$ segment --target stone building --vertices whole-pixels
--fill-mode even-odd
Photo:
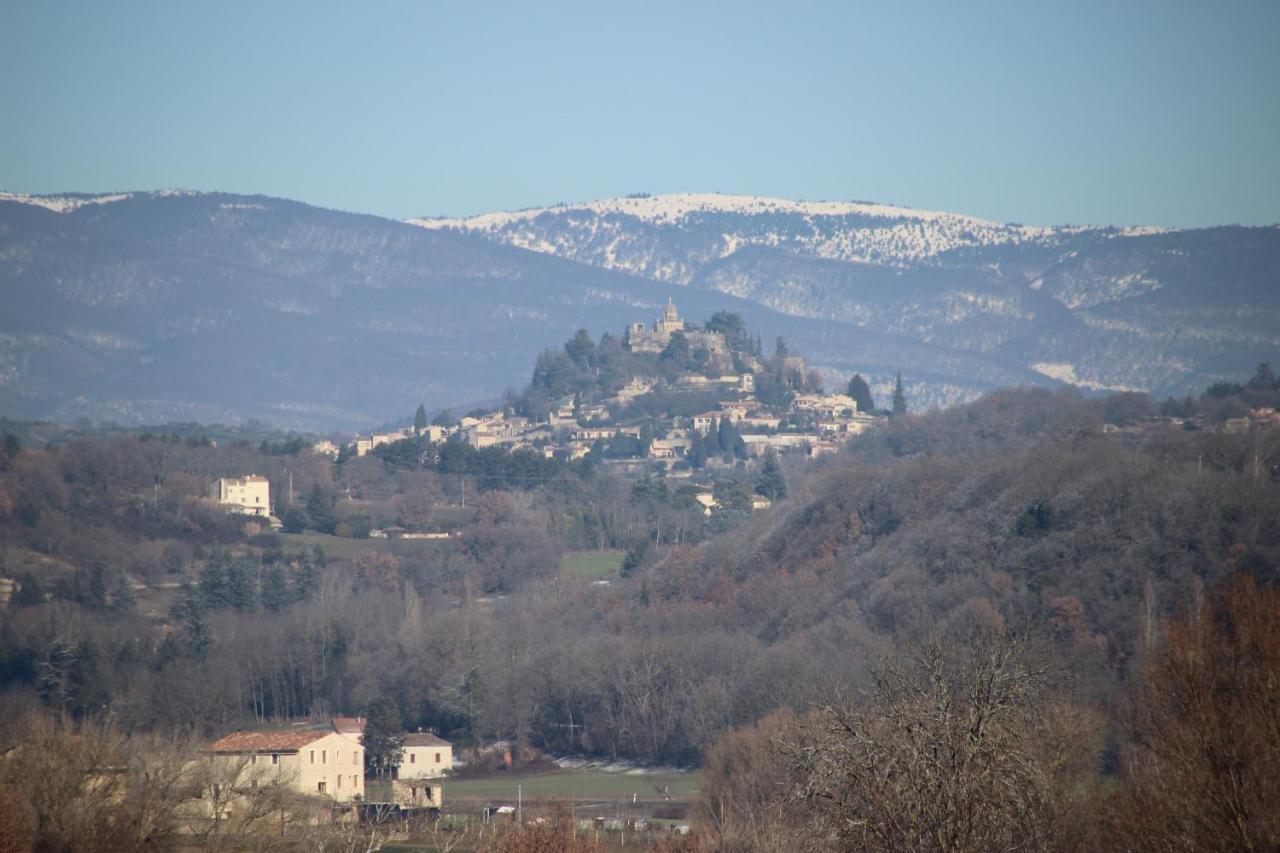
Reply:
[[[659,353],[666,347],[675,331],[684,334],[688,341],[691,352],[704,349],[713,355],[727,354],[728,349],[723,335],[719,333],[688,329],[670,298],[661,317],[657,319],[651,330],[642,322],[633,323],[628,328],[626,334],[626,345],[633,352]]]

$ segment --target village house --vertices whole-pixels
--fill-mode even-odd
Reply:
[[[706,412],[692,416],[691,421],[692,428],[700,433],[706,433],[711,429],[712,423],[716,421],[721,417],[721,413],[716,410],[711,412]]]
[[[617,436],[629,436],[639,438],[641,427],[627,426],[604,426],[600,427],[585,427],[574,430],[571,437],[574,442],[593,441],[600,439],[607,439]]]
[[[422,428],[418,433],[420,437],[427,441],[434,443],[444,442],[448,437],[450,431],[443,426],[435,425],[429,425]]]
[[[751,431],[773,431],[778,429],[781,422],[781,418],[774,416],[770,416],[752,415],[747,417],[741,418],[736,425],[742,432]]]
[[[850,418],[858,413],[856,400],[844,394],[800,394],[795,397],[792,407],[799,411],[812,412],[819,418],[830,420]]]
[[[312,452],[318,455],[324,455],[336,458],[339,454],[340,448],[332,441],[326,439],[312,444]]]
[[[649,456],[654,459],[673,459],[684,455],[692,444],[688,438],[676,437],[669,437],[665,439],[656,439],[650,443]]]
[[[229,511],[243,514],[266,517],[270,515],[270,491],[269,480],[264,476],[254,474],[238,478],[221,478],[210,484],[209,497],[220,506]]]
[[[252,788],[270,784],[281,784],[300,794],[330,798],[336,802],[349,802],[364,796],[364,758],[362,744],[348,735],[324,729],[292,729],[276,731],[236,732],[210,744],[203,752],[217,774],[241,788]]]
[[[434,734],[423,732],[405,734],[403,755],[398,771],[399,777],[404,779],[440,776],[452,769],[453,763],[452,745]]]
[[[584,404],[579,407],[578,416],[580,420],[590,421],[594,420],[607,419],[610,413],[605,405],[601,404]]]
[[[816,440],[816,436],[811,434],[797,433],[784,433],[769,435],[745,434],[741,436],[749,458],[758,458],[764,456],[770,447],[780,453],[793,453],[798,452],[808,454]]]

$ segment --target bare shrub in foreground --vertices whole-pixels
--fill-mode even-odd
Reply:
[[[1051,780],[1040,759],[1038,703],[1045,689],[1045,670],[1028,665],[1024,640],[1007,634],[976,632],[966,647],[956,649],[937,639],[917,651],[903,664],[890,664],[876,673],[877,697],[869,707],[830,705],[817,712],[809,725],[800,728],[789,748],[798,783],[793,803],[800,811],[796,823],[807,835],[805,847],[828,849],[974,851],[1046,848],[1054,821]]]

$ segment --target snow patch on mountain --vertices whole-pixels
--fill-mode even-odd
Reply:
[[[133,193],[124,193],[93,196],[59,195],[38,196],[21,193],[0,192],[0,201],[8,201],[42,207],[58,213],[67,213],[89,204],[106,204],[130,198]]]
[[[423,218],[409,221],[429,227],[456,227],[483,229],[535,218],[545,213],[584,210],[599,214],[622,214],[653,224],[677,224],[692,215],[711,213],[749,216],[782,214],[806,216],[862,216],[880,218],[908,218],[925,221],[964,221],[978,226],[1006,227],[992,221],[950,213],[863,202],[810,202],[768,197],[729,195],[714,193],[676,193],[672,194],[619,197],[574,204],[564,203],[548,207],[506,212],[493,212],[467,218]],[[1029,228],[1028,232],[1040,232],[1047,229]]]
[[[955,249],[1049,241],[1094,229],[1086,227],[1050,228],[1001,223],[966,215],[864,202],[809,202],[775,198],[704,193],[679,193],[653,196],[631,196],[517,211],[487,213],[465,218],[420,218],[407,221],[423,228],[464,230],[518,247],[676,283],[690,283],[700,265],[725,257],[747,246],[766,246],[823,259],[905,266],[928,262]],[[674,258],[662,251],[663,235],[681,232],[682,257]],[[1116,230],[1126,236],[1156,232],[1151,228]]]
[[[37,195],[0,191],[0,201],[8,201],[42,207],[58,213],[68,213],[88,205],[102,205],[142,196],[155,198],[198,195],[194,192],[185,190],[162,190],[148,193],[129,192],[92,195],[87,194]]]
[[[1082,388],[1103,391],[1120,391],[1125,392],[1142,391],[1143,389],[1117,384],[1104,383],[1094,379],[1082,378],[1077,375],[1075,366],[1069,363],[1048,363],[1042,362],[1029,365],[1032,370],[1045,376]]]

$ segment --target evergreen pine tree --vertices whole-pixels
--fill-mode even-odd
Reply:
[[[117,612],[131,612],[136,606],[136,596],[133,583],[126,572],[120,571],[116,576],[112,591],[110,608]]]
[[[779,459],[775,450],[771,448],[766,453],[755,486],[755,492],[773,501],[786,497],[787,492],[785,476]]]
[[[415,435],[420,435],[423,430],[428,426],[428,421],[424,404],[419,403],[414,418],[414,425]]]
[[[733,450],[733,427],[729,417],[722,417],[719,422],[717,433],[717,443],[722,454],[732,454]]]
[[[859,412],[869,413],[875,410],[874,399],[868,384],[860,374],[855,374],[848,383],[847,394],[856,402]]]
[[[277,612],[289,603],[289,594],[286,575],[283,568],[279,563],[273,562],[265,570],[262,581],[261,598],[263,606],[272,612]]]
[[[690,439],[691,443],[688,456],[691,467],[696,469],[700,469],[704,467],[707,459],[707,452],[704,440],[702,434],[695,429],[690,431],[691,435]]]
[[[254,569],[241,560],[237,560],[230,565],[226,573],[226,599],[228,604],[238,611],[247,612],[255,610],[257,606],[258,598],[256,579]]]
[[[1271,390],[1277,387],[1277,380],[1269,362],[1263,362],[1258,364],[1255,374],[1249,381],[1246,386],[1249,390],[1260,391],[1266,391]]]
[[[317,545],[311,550],[303,550],[300,556],[299,565],[299,570],[295,578],[294,590],[296,599],[300,601],[308,598],[318,585],[319,575],[325,564],[325,557],[322,548]]]
[[[183,631],[187,655],[195,659],[205,659],[212,644],[212,632],[206,618],[206,608],[202,592],[184,583],[181,600],[171,610],[171,616],[183,624]]]
[[[899,371],[896,377],[892,401],[892,412],[894,416],[900,416],[907,413],[907,404],[900,371]]]
[[[199,574],[199,592],[202,606],[209,609],[216,609],[224,606],[228,603],[227,594],[227,572],[228,560],[225,552],[220,549],[215,549],[206,561]]]
[[[95,564],[90,572],[84,594],[81,602],[92,609],[103,610],[107,608],[107,597],[108,589],[105,568],[100,564]]]
[[[336,516],[334,510],[334,497],[321,483],[315,482],[310,490],[306,507],[307,514],[316,530],[326,533],[332,533],[336,523]]]
[[[37,578],[29,572],[18,578],[17,590],[10,601],[10,607],[14,608],[37,605],[45,602],[45,593]]]
[[[621,565],[620,574],[623,578],[630,577],[647,562],[653,549],[653,545],[648,539],[644,539],[638,544],[629,549]]]
[[[394,775],[395,768],[399,766],[402,759],[404,742],[403,723],[398,705],[392,697],[384,696],[372,702],[369,708],[362,742],[365,749],[366,769],[374,772],[381,776],[385,774]]]

